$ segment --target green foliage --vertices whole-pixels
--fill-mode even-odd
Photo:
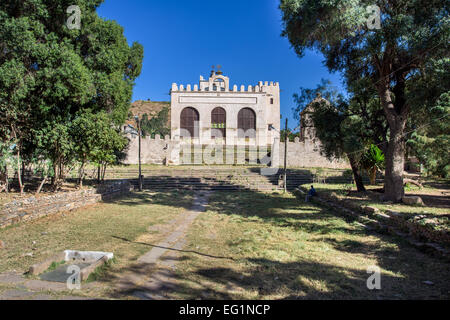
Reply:
[[[146,114],[143,115],[141,121],[141,127],[142,133],[144,137],[148,135],[149,136],[154,137],[157,133],[162,137],[170,134],[170,128],[167,127],[168,118],[169,114],[169,107],[165,106],[157,115],[149,119],[148,115]]]
[[[5,142],[0,141],[0,173],[2,173],[6,172],[6,169],[8,165],[12,165],[12,164],[14,157],[12,150],[14,145],[9,141],[5,141]]]
[[[364,169],[370,169],[374,167],[375,167],[379,170],[380,170],[384,167],[385,157],[383,153],[376,145],[372,144],[371,144],[367,151],[363,154],[361,161],[361,164]]]
[[[111,117],[104,112],[94,113],[88,110],[78,113],[73,122],[70,131],[74,144],[75,159],[84,165],[88,161],[98,164],[106,163],[111,164],[116,161],[115,151],[124,149],[128,141],[123,137],[119,131],[113,128]]]
[[[295,133],[288,129],[287,132],[288,136],[288,140],[290,141],[294,141],[297,136],[299,139],[300,135],[300,132],[297,132]],[[285,142],[286,133],[286,129],[282,129],[280,133],[280,140],[281,142]]]
[[[387,125],[374,90],[370,90],[370,84],[363,80],[349,84],[347,88],[350,97],[346,98],[330,85],[329,81],[324,80],[314,89],[302,89],[300,94],[293,96],[298,105],[294,112],[307,109],[305,115],[310,114],[317,136],[321,142],[321,151],[328,159],[348,157],[359,191],[364,191],[362,180],[359,172],[365,149],[374,143],[382,145],[386,140]],[[313,97],[317,97],[310,104],[305,107],[305,103]]]
[[[408,145],[411,151],[411,155],[416,156],[424,167],[426,174],[444,177],[450,177],[450,158],[445,150],[450,150],[450,92],[448,89],[448,83],[450,83],[450,76],[448,72],[450,65],[450,58],[444,58],[431,61],[423,71],[424,76],[413,83],[410,89],[412,97],[411,104],[414,111],[409,127],[413,132],[408,137]]]
[[[124,34],[123,28],[114,21],[108,21],[98,16],[96,11],[102,0],[34,0],[30,1],[13,0],[0,2],[0,143],[6,143],[12,139],[16,145],[15,155],[28,163],[33,163],[44,172],[51,162],[54,176],[63,175],[65,166],[81,158],[96,162],[109,163],[115,159],[110,150],[124,147],[123,139],[119,138],[114,129],[125,122],[129,111],[134,83],[142,70],[143,48],[138,42],[129,46]],[[65,10],[71,5],[79,5],[82,15],[81,30],[69,30],[65,24],[69,16]],[[79,118],[87,120],[99,121],[98,128],[87,127],[97,140],[94,144],[93,138],[79,138],[82,130],[79,126],[88,124]],[[91,116],[86,116],[86,110],[90,110]],[[72,137],[74,130],[78,135]],[[58,167],[62,172],[55,172]],[[110,126],[109,131],[104,126]]]
[[[34,131],[34,133],[36,144],[36,150],[34,154],[35,163],[44,162],[49,159],[53,167],[57,166],[59,164],[67,165],[73,162],[74,154],[74,142],[71,135],[70,129],[71,123],[58,118],[57,119],[49,120],[44,122],[42,127]],[[53,176],[57,173],[48,171],[50,176]]]
[[[411,117],[412,106],[419,103],[414,87],[417,82],[425,86],[424,80],[432,67],[434,59],[449,58],[450,19],[449,17],[450,3],[444,0],[393,0],[382,1],[360,0],[281,0],[280,6],[284,28],[282,35],[287,37],[298,55],[302,57],[307,49],[314,49],[324,54],[326,66],[330,71],[341,71],[349,87],[361,81],[367,81],[370,85],[369,92],[374,89],[380,101],[379,107],[383,112],[389,127],[389,139],[385,149],[386,160],[385,199],[399,202],[403,195],[403,163],[405,153],[404,144],[405,125]],[[368,21],[371,14],[366,8],[372,5],[378,5],[381,13],[381,29],[369,29]],[[441,93],[434,91],[426,91],[431,99],[439,97]],[[432,103],[421,105],[429,110],[434,107]]]

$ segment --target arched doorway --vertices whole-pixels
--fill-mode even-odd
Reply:
[[[225,138],[226,136],[226,110],[220,107],[217,107],[212,110],[211,117],[211,137],[212,139],[217,138]]]
[[[248,108],[244,108],[239,111],[238,116],[238,134],[239,138],[255,138],[256,136],[256,115],[254,111],[252,109]]]
[[[198,138],[199,136],[199,119],[200,121],[199,113],[195,108],[189,107],[187,107],[182,110],[180,117],[180,121],[181,137],[185,137]]]

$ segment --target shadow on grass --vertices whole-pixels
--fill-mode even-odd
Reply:
[[[189,261],[195,256],[199,259],[205,259],[199,268],[193,270],[188,280],[181,272],[155,266],[135,263],[99,280],[116,287],[112,297],[119,298],[131,296],[147,299],[181,298],[218,299],[233,299],[246,297],[239,292],[245,291],[256,298],[263,299],[280,293],[287,299],[449,299],[450,286],[447,280],[450,266],[438,259],[425,255],[397,237],[372,233],[360,228],[354,228],[344,223],[335,223],[342,217],[337,217],[328,209],[277,193],[264,193],[246,189],[242,192],[214,192],[209,201],[208,210],[242,219],[254,219],[280,227],[324,236],[314,241],[319,245],[325,243],[343,254],[366,255],[375,259],[378,266],[390,272],[382,274],[382,291],[370,291],[365,284],[369,276],[366,271],[349,266],[343,267],[337,264],[309,260],[307,256],[301,260],[293,262],[283,262],[267,259],[221,257],[196,251],[168,248],[146,243],[139,243],[151,247],[158,247],[176,252],[178,257],[164,257],[160,260]],[[111,201],[126,206],[153,204],[191,208],[193,195],[197,191],[180,190],[176,191],[133,193],[129,197]],[[352,240],[339,241],[325,236],[338,233],[363,236],[369,235],[392,245],[388,248]],[[208,267],[208,259],[224,259],[243,264],[247,267],[243,273],[228,267]],[[147,279],[142,285],[120,276],[125,273],[135,273]],[[433,286],[424,285],[423,281],[433,281]],[[136,243],[132,240],[115,237],[119,240]]]
[[[382,290],[368,290],[367,281],[370,275],[364,270],[328,264],[324,262],[301,261],[285,263],[267,259],[247,259],[246,263],[251,266],[244,272],[239,272],[227,267],[205,267],[196,269],[190,279],[186,279],[183,274],[166,268],[155,268],[155,266],[133,265],[127,271],[143,274],[153,274],[150,281],[137,285],[130,281],[121,282],[121,288],[115,291],[113,295],[116,299],[127,296],[134,296],[145,299],[216,299],[242,299],[250,295],[257,299],[264,299],[279,295],[287,300],[306,299],[448,299],[448,284],[444,279],[431,275],[426,278],[435,282],[433,287],[425,285],[406,267],[395,268],[402,276],[383,273],[381,277]],[[387,264],[391,265],[391,261],[380,261],[380,265]],[[191,258],[184,256],[177,259],[184,261]],[[124,281],[122,278],[116,281]],[[241,292],[247,292],[247,296]]]
[[[169,247],[162,246],[149,243],[147,243],[132,241],[128,239],[116,236],[112,236],[112,238],[113,238],[127,242],[131,243],[144,245],[153,248],[157,248],[183,253],[190,253],[210,258],[217,259],[221,259],[234,260],[234,258],[230,257],[216,256],[203,253],[197,251],[189,250],[182,250]]]

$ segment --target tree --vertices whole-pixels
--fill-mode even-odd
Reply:
[[[170,134],[170,129],[167,125],[169,113],[169,108],[166,106],[155,116],[149,119],[147,114],[142,115],[141,124],[142,133],[144,137],[148,135],[151,137],[158,134],[162,137],[166,135]]]
[[[340,158],[347,156],[351,167],[358,192],[363,192],[365,189],[362,178],[359,162],[361,155],[361,150],[364,145],[352,129],[359,124],[359,119],[349,118],[340,110],[345,103],[343,100],[333,101],[330,102],[322,98],[318,98],[312,102],[311,106],[313,110],[312,117],[317,136],[321,142],[321,152],[328,158]]]
[[[20,0],[0,1],[0,129],[0,141],[5,142],[9,137],[14,140],[19,184],[22,192],[23,188],[20,170],[23,157],[30,162],[37,150],[62,131],[55,132],[52,128],[59,131],[58,121],[71,122],[79,111],[88,109],[94,112],[106,112],[113,121],[113,126],[118,127],[125,122],[130,106],[133,86],[142,69],[143,47],[135,42],[130,47],[123,33],[123,28],[113,21],[106,21],[98,16],[96,10],[103,1],[99,0],[45,0],[24,1]],[[65,25],[68,18],[67,8],[74,3],[81,8],[82,20],[81,29],[70,29]],[[54,175],[56,180],[64,174],[64,164],[60,162],[52,165],[60,165],[59,174]],[[41,141],[37,141],[32,133],[39,133]],[[49,137],[42,137],[47,133]]]
[[[315,89],[300,88],[300,94],[293,94],[298,107],[293,110],[298,116],[307,106],[312,114],[312,118],[316,133],[321,142],[321,151],[327,158],[340,158],[347,157],[351,166],[354,178],[358,191],[365,191],[361,172],[364,156],[372,144],[384,145],[386,141],[387,124],[379,107],[379,102],[374,91],[362,80],[347,85],[347,98],[327,80],[323,80]],[[312,97],[317,97],[311,102]]]
[[[114,162],[116,158],[115,153],[116,150],[123,150],[128,141],[116,130],[112,126],[113,121],[110,116],[104,112],[94,113],[88,110],[79,113],[73,122],[71,129],[71,136],[74,141],[75,158],[79,163],[79,187],[81,188],[83,184],[85,166],[88,162],[92,162],[98,166]]]
[[[58,189],[62,178],[64,177],[64,168],[74,162],[74,141],[71,135],[71,122],[60,118],[56,118],[50,121],[46,121],[42,127],[34,131],[36,146],[34,157],[34,162],[39,164],[39,167],[42,167],[43,179],[44,183],[50,175],[52,178],[52,186],[54,190]],[[46,169],[47,161],[48,160],[52,170]],[[41,166],[45,163],[44,167]]]
[[[389,128],[389,142],[386,149],[385,199],[400,202],[404,194],[403,177],[405,150],[405,128],[411,112],[411,105],[409,100],[408,81],[409,77],[421,77],[420,71],[429,60],[438,57],[449,57],[449,2],[442,0],[391,0],[377,1],[351,0],[281,0],[280,8],[283,15],[284,29],[282,35],[287,37],[298,55],[303,56],[306,49],[316,49],[324,54],[326,66],[332,71],[341,71],[349,82],[362,78],[369,79],[377,91]],[[367,26],[371,13],[367,12],[367,7],[376,4],[380,9],[381,29],[372,29]]]

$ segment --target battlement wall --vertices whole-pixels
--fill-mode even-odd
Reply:
[[[267,80],[264,84],[261,80],[258,85],[254,86],[250,85],[246,86],[241,84],[240,86],[236,85],[229,89],[218,86],[210,88],[200,87],[196,84],[194,85],[188,84],[186,85],[173,83],[171,88],[171,92],[223,92],[222,88],[225,89],[225,92],[239,92],[260,93],[258,92],[264,93],[273,88],[279,88],[279,82],[268,82]]]

